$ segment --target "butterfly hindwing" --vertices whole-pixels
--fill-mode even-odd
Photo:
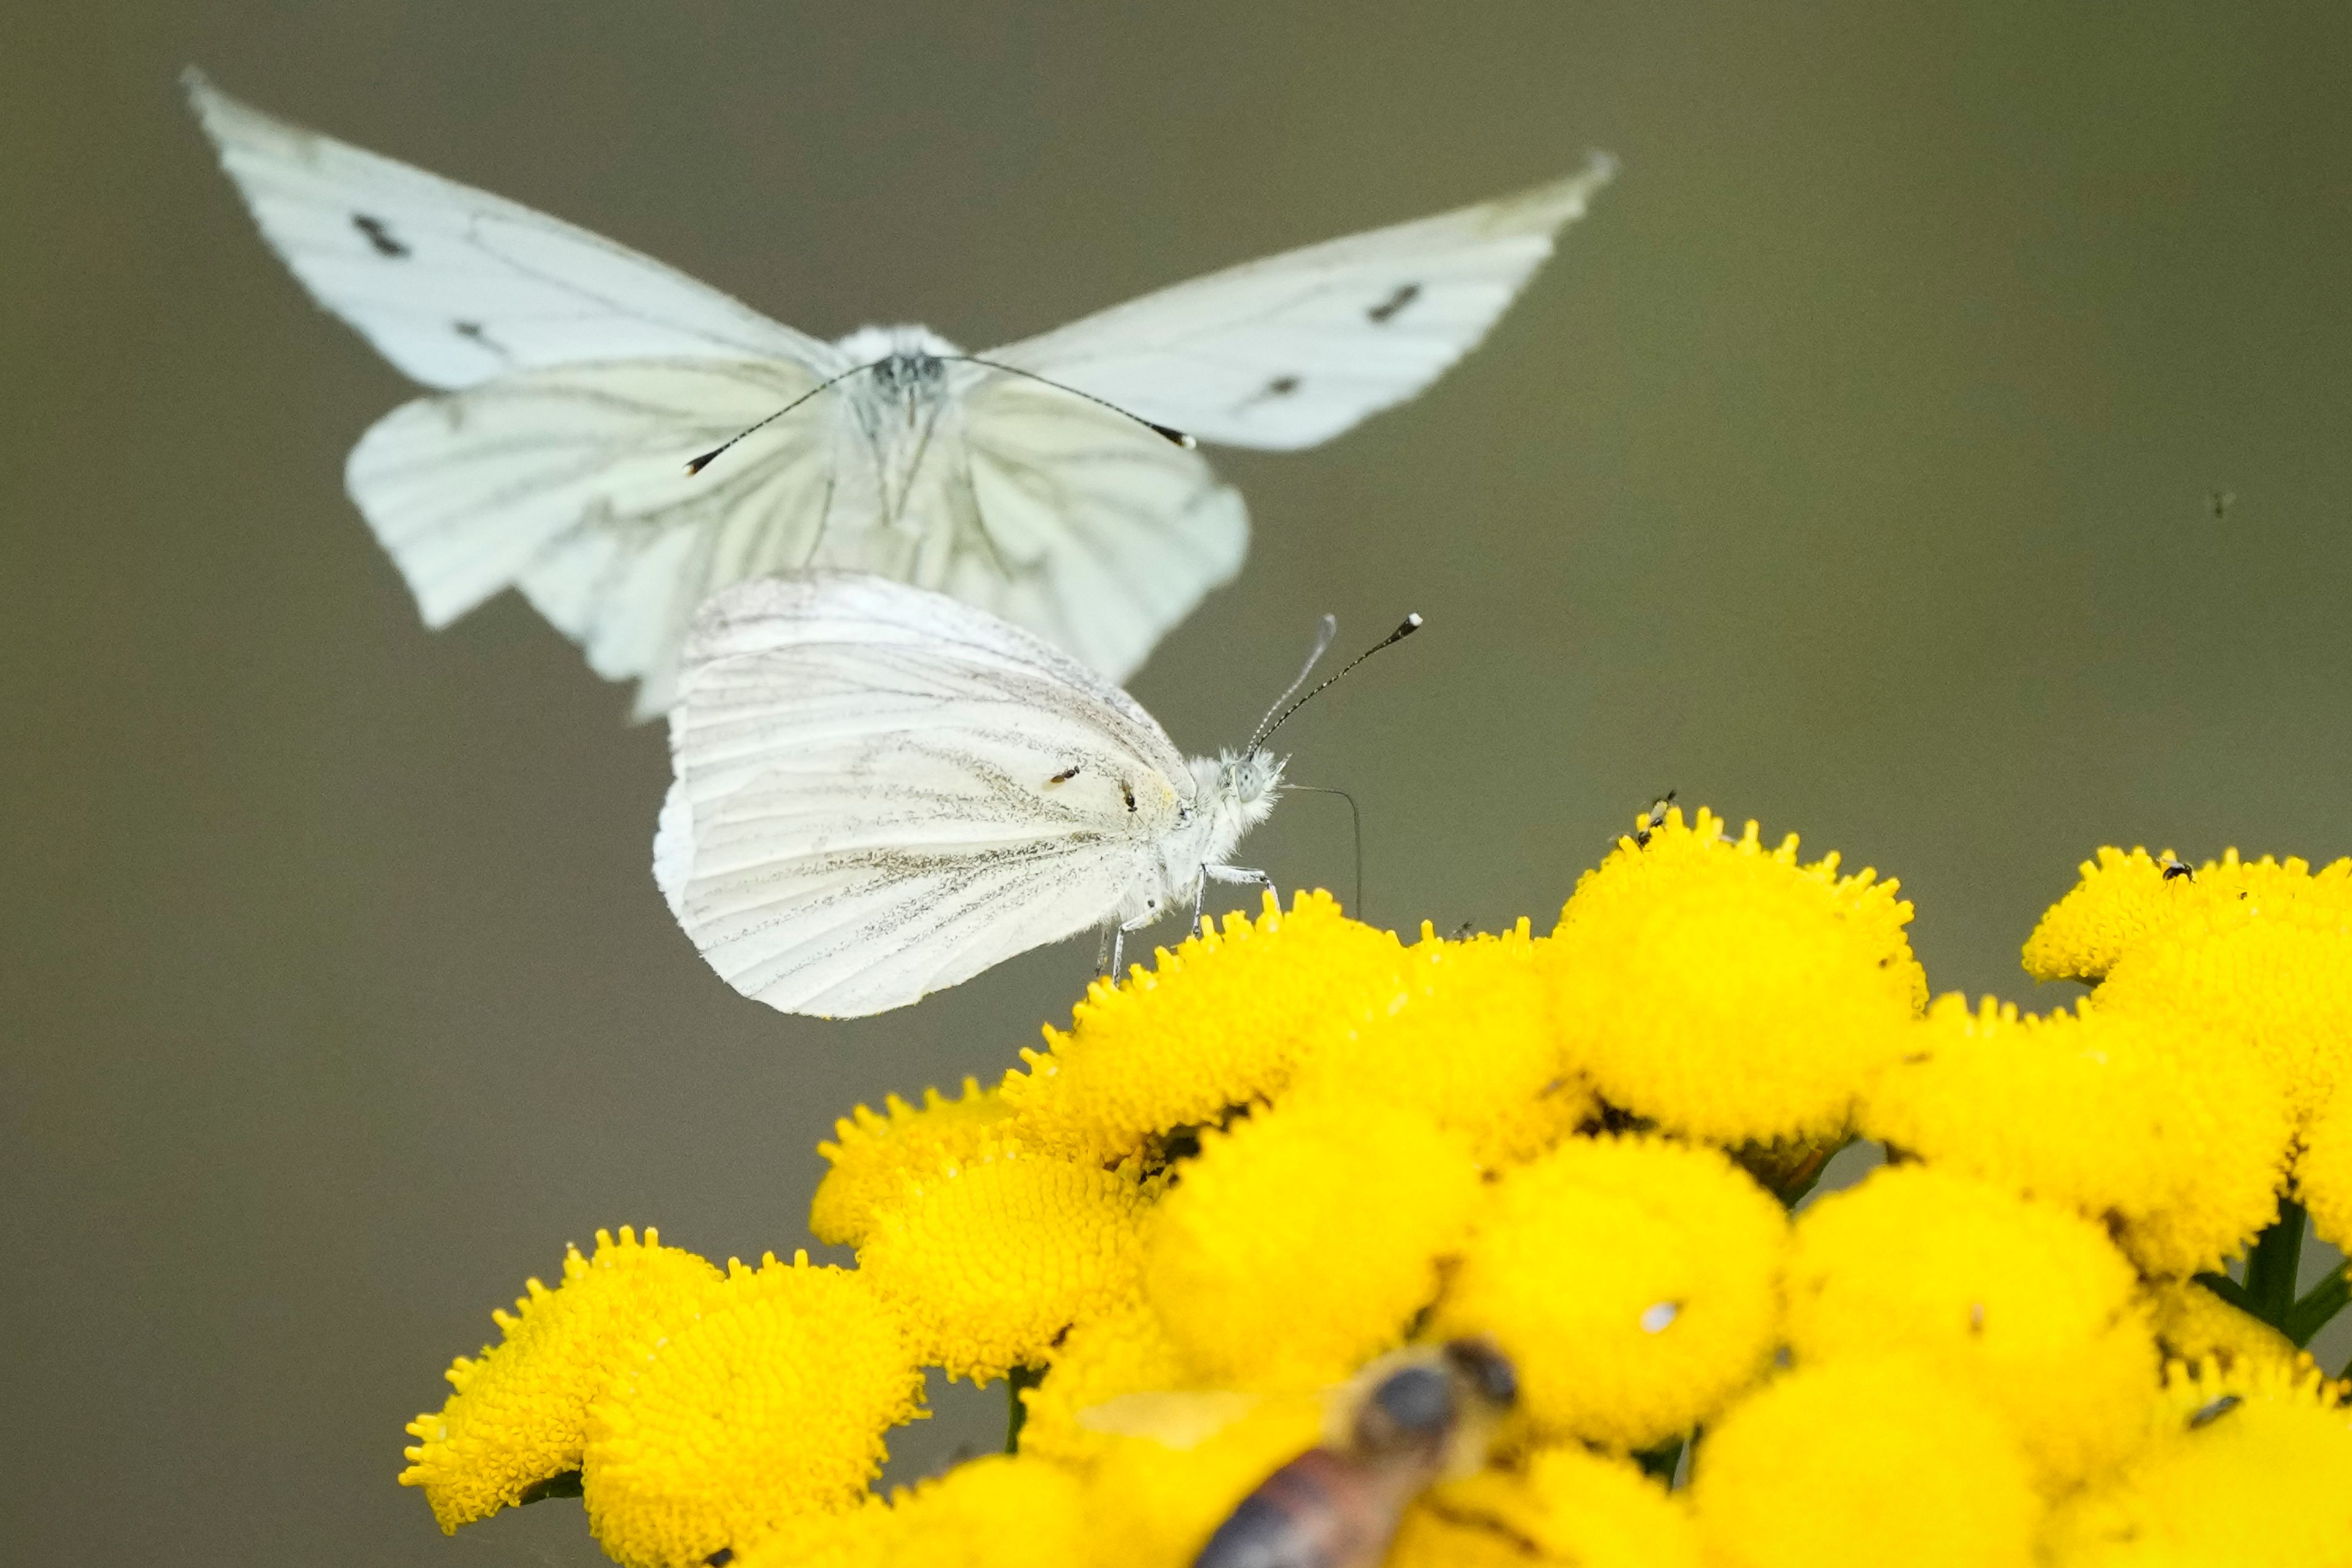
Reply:
[[[1105,922],[1146,868],[1193,794],[1191,773],[1162,731],[1131,700],[1040,639],[955,600],[869,576],[821,573],[745,583],[717,596],[697,620],[670,723],[675,780],[656,854],[656,876],[686,931],[715,968],[741,992],[787,1011],[856,1016],[908,1004],[1027,949]]]

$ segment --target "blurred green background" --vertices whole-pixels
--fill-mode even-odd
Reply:
[[[521,1510],[445,1542],[394,1477],[407,1416],[441,1400],[440,1367],[491,1332],[487,1314],[598,1226],[633,1220],[714,1256],[800,1244],[821,1138],[855,1100],[1000,1070],[1076,997],[1093,942],[1036,953],[909,1011],[853,1025],[782,1018],[734,996],[679,937],[646,875],[665,744],[516,599],[430,636],[340,489],[344,451],[410,388],[305,298],[257,238],[177,96],[185,63],[267,108],[593,226],[823,335],[903,319],[986,346],[1229,262],[1489,196],[1614,151],[1625,171],[1486,347],[1420,401],[1312,453],[1217,455],[1255,516],[1245,573],[1170,637],[1133,689],[1190,748],[1240,739],[1328,607],[1352,645],[1416,607],[1431,626],[1291,726],[1296,777],[1359,793],[1375,916],[1549,923],[1579,872],[1663,788],[1901,877],[1933,984],[2052,1006],[2018,969],[2019,942],[2096,845],[2345,853],[2352,429],[2352,12],[2336,4],[1251,5],[37,4],[12,11],[0,73],[1,685],[7,721],[0,1321],[8,1374],[0,1515],[15,1562],[455,1564],[597,1562],[572,1503]],[[1344,811],[1296,799],[1251,844],[1285,883],[1347,886]],[[967,1394],[909,1442],[908,1468],[992,1438],[1002,1405]]]

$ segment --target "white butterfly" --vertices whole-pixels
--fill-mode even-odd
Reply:
[[[1140,663],[1161,634],[1239,568],[1248,531],[1243,501],[1199,458],[1142,421],[1234,446],[1281,449],[1313,446],[1416,394],[1478,342],[1614,169],[1604,156],[1573,177],[1454,213],[1297,250],[1160,291],[1045,335],[969,357],[923,327],[867,327],[829,344],[780,324],[654,260],[549,216],[274,119],[224,95],[190,72],[193,104],[265,236],[312,294],[415,380],[450,391],[401,406],[368,431],[350,457],[346,485],[436,627],[515,585],[610,679],[638,678],[641,718],[668,707],[678,651],[696,606],[710,591],[751,576],[814,565],[866,570],[949,593],[1035,631],[1116,681]],[[693,474],[695,459],[802,397],[810,398]]]
[[[1225,863],[1244,833],[1272,812],[1285,767],[1263,744],[1287,712],[1273,713],[1244,749],[1187,760],[1130,696],[1034,636],[961,601],[873,575],[818,572],[750,580],[721,591],[706,604],[688,636],[670,730],[674,775],[654,844],[654,878],[681,924],[713,968],[740,992],[787,1012],[857,1017],[909,1004],[1028,949],[1092,928],[1136,929],[1197,900],[1204,879],[1265,883],[1264,872]]]

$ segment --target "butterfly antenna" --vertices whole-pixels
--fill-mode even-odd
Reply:
[[[1305,679],[1329,644],[1336,628],[1335,617],[1325,616],[1324,624],[1315,652],[1297,679],[1275,706],[1281,710],[1277,718],[1270,710],[1268,720],[1263,723],[1246,749],[1255,752],[1296,712],[1376,654],[1409,637],[1423,626],[1423,618],[1418,613],[1411,614],[1383,639],[1369,648],[1284,709],[1283,704]]]
[[[1022,368],[969,354],[944,354],[937,356],[940,360],[968,363],[1008,374],[1022,377],[1096,404],[1150,430],[1173,445],[1190,451],[1198,446],[1193,437],[1178,429],[1151,421],[1111,401]]]
[[[697,476],[714,460],[740,442],[794,411],[800,406],[844,380],[875,369],[883,362],[877,361],[844,371],[822,382],[773,413],[737,434],[719,446],[691,459],[685,467],[688,477]]]
[[[1349,912],[1359,921],[1369,921],[1364,902],[1363,849],[1360,810],[1354,797],[1345,791],[1330,787],[1285,784],[1284,793],[1317,793],[1339,796],[1347,803],[1351,817],[1351,831],[1354,847],[1354,877],[1355,897]]]
[[[1327,653],[1336,637],[1337,626],[1336,615],[1326,614],[1320,619],[1315,643],[1298,674],[1268,709],[1248,750],[1255,751],[1265,735],[1270,733],[1277,713],[1307,679],[1318,664]]]

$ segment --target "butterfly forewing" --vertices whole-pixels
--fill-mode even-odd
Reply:
[[[697,626],[671,721],[676,781],[656,868],[686,930],[716,969],[744,993],[786,1010],[853,1016],[908,1004],[1027,949],[1104,922],[1156,859],[1160,844],[1192,803],[1192,776],[1162,731],[1129,699],[1037,638],[953,600],[869,577],[820,574],[745,584],[719,596]]]
[[[1556,231],[1582,215],[1591,195],[1614,174],[1614,163],[1597,156],[1577,175],[1479,205],[1296,250],[1194,279],[1087,317],[1058,331],[991,352],[987,357],[1042,374],[1211,442],[1290,450],[1327,440],[1371,414],[1413,396],[1477,343],[1552,250]]]
[[[681,356],[785,358],[830,374],[835,351],[640,253],[529,208],[277,119],[230,98],[193,70],[184,79],[198,116],[268,240],[321,305],[349,323],[406,374],[428,385],[457,388],[517,369],[627,358]]]

